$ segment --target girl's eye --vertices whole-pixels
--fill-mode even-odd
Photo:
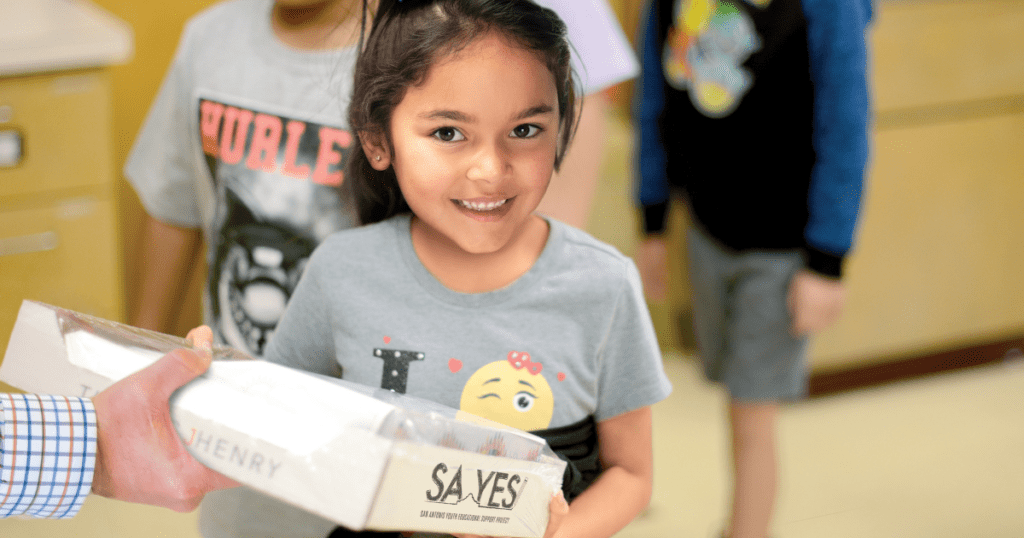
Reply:
[[[536,136],[542,130],[539,126],[531,124],[523,124],[514,128],[510,134],[510,136],[518,138],[530,138]]]
[[[436,130],[431,135],[442,141],[447,142],[459,141],[465,138],[458,129],[451,127],[443,127]]]

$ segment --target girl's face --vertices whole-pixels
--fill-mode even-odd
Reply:
[[[415,217],[412,226],[445,248],[457,247],[467,253],[494,253],[514,243],[529,222],[551,179],[557,146],[559,115],[554,77],[535,54],[515,46],[495,34],[486,34],[449,58],[439,60],[428,72],[424,83],[409,88],[391,116],[393,153],[377,161],[374,153],[368,153],[371,164],[384,170],[390,158],[403,194]]]

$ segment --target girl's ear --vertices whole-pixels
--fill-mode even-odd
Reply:
[[[382,133],[362,132],[359,136],[364,153],[370,164],[375,170],[382,171],[386,170],[390,165],[391,157],[389,147],[384,141],[384,137]]]

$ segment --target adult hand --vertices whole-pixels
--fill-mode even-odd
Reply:
[[[201,350],[178,349],[169,353],[150,366],[115,383],[93,398],[98,428],[96,460],[92,492],[110,498],[165,507],[181,512],[194,510],[207,492],[240,485],[234,481],[203,466],[188,453],[172,423],[168,401],[173,392],[206,371],[211,362],[210,345],[212,334],[207,327],[190,332],[190,338],[199,330],[199,336],[194,338]]]
[[[553,497],[549,505],[549,521],[543,538],[554,538],[569,512],[569,506],[562,492],[558,491]],[[455,538],[495,538],[493,537],[485,537],[480,535],[470,534],[455,534]]]
[[[828,278],[805,269],[798,272],[791,281],[787,298],[788,307],[793,319],[791,333],[795,336],[809,335],[825,329],[836,321],[841,314],[845,304],[845,287],[841,281]]]
[[[648,236],[638,245],[636,253],[636,262],[646,296],[652,301],[661,302],[665,300],[668,294],[669,276],[668,253],[667,239],[662,236]]]

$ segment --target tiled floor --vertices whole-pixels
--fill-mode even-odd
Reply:
[[[778,538],[1024,538],[1024,364],[990,366],[792,404],[782,410],[780,422],[782,485],[775,529]],[[655,406],[655,443],[657,474],[654,499],[648,511],[618,535],[625,538],[712,538],[723,522],[727,501],[726,446],[723,393],[703,381],[691,359],[669,355],[664,363],[675,388],[671,398]],[[36,538],[73,536],[77,538],[197,538],[194,516],[91,497],[81,515],[70,521],[0,521],[0,538]]]

